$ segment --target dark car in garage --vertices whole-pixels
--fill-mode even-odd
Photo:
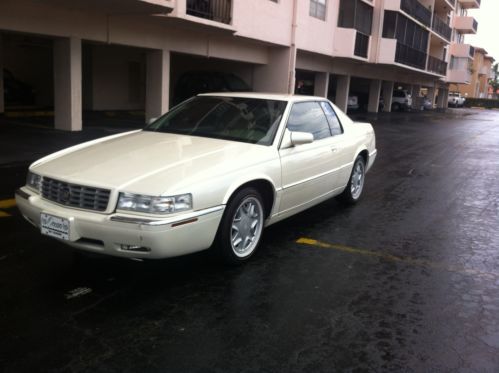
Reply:
[[[176,105],[189,98],[201,93],[218,92],[248,92],[253,91],[246,82],[245,82],[238,76],[232,73],[219,72],[215,71],[192,71],[183,74],[179,79],[175,87],[173,100],[173,104]]]

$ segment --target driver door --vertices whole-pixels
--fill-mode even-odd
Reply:
[[[282,193],[279,208],[279,214],[290,215],[305,209],[316,202],[316,200],[329,194],[334,189],[336,173],[334,172],[337,155],[336,148],[336,142],[321,105],[315,101],[294,103],[289,116],[286,131],[308,132],[313,134],[314,139],[312,143],[294,146],[290,145],[284,141],[279,151],[280,155],[282,174]]]

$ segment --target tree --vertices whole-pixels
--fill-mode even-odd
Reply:
[[[494,77],[489,80],[489,85],[493,87],[494,93],[496,93],[499,88],[499,72],[498,74],[499,63],[497,63],[493,66],[494,76]]]

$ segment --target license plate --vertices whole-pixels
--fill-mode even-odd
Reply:
[[[53,237],[65,240],[69,240],[70,230],[70,224],[69,219],[64,218],[42,213],[40,221],[41,231],[42,234]]]

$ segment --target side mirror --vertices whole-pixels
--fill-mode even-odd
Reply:
[[[148,125],[154,122],[158,119],[157,117],[154,117],[149,119],[146,121],[147,126]]]
[[[292,132],[290,133],[291,137],[291,144],[294,146],[312,143],[314,140],[313,134],[306,132]]]

